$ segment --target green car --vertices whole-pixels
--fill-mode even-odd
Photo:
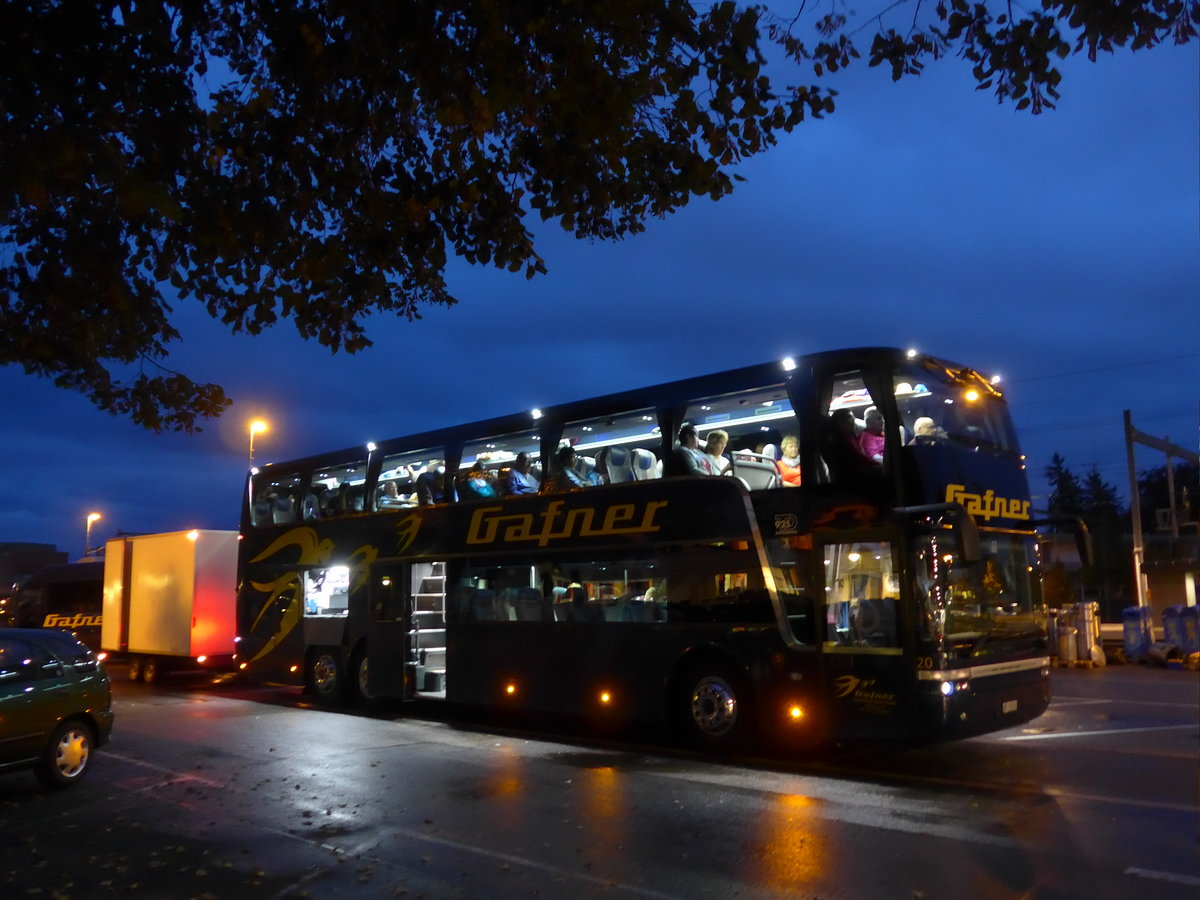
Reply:
[[[94,750],[108,741],[114,719],[109,678],[100,659],[69,633],[50,629],[0,628],[0,772],[20,768],[33,768],[41,781],[49,787],[66,787],[79,781],[87,774]]]

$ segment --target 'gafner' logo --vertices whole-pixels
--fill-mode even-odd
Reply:
[[[93,616],[80,613],[72,616],[67,615],[47,614],[44,619],[42,628],[64,628],[101,627],[102,617],[98,615]]]
[[[668,505],[668,501],[650,501],[640,508],[638,504],[614,504],[603,510],[585,507],[568,510],[563,516],[563,501],[553,501],[541,515],[520,514],[501,515],[502,506],[488,506],[477,509],[473,514],[466,539],[466,544],[490,544],[499,540],[505,543],[534,542],[540,547],[544,547],[552,541],[570,538],[652,533],[660,530],[661,526],[655,522],[656,515]],[[561,523],[555,522],[562,515]]]
[[[961,503],[971,515],[986,521],[996,517],[1025,520],[1030,519],[1030,501],[1011,499],[995,496],[991,489],[982,494],[967,493],[964,485],[950,484],[946,486],[945,501]]]

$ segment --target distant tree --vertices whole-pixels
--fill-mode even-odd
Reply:
[[[853,21],[854,10],[836,5],[777,17],[764,6],[665,0],[529,0],[354,3],[347,0],[122,0],[88,3],[47,0],[11,0],[1,5],[0,184],[0,364],[17,364],[151,429],[192,429],[230,404],[222,389],[164,369],[169,345],[181,337],[170,320],[174,302],[198,302],[233,331],[255,334],[284,318],[334,351],[366,348],[365,318],[378,311],[418,319],[423,305],[453,305],[444,277],[450,255],[532,276],[546,270],[524,219],[532,212],[581,238],[618,239],[702,196],[721,198],[733,188],[733,165],[772,146],[780,133],[834,110],[834,90],[817,83],[781,84],[779,79],[818,80],[862,57],[899,79],[942,57],[963,58],[979,87],[1034,113],[1054,105],[1061,78],[1055,63],[1069,55],[1194,40],[1200,15],[1198,0],[1044,0],[1037,9],[1005,2],[872,3]],[[765,55],[777,44],[801,70],[768,75]]]
[[[1132,557],[1125,537],[1130,533],[1128,511],[1122,505],[1117,489],[1101,477],[1094,466],[1083,479],[1083,516],[1091,533],[1094,552],[1094,563],[1085,574],[1085,586],[1098,594],[1105,600],[1124,593],[1133,586]]]
[[[1051,463],[1045,468],[1045,476],[1051,488],[1051,492],[1048,503],[1049,513],[1053,516],[1082,516],[1084,509],[1083,491],[1077,478],[1066,465],[1064,458],[1056,452],[1051,456]]]
[[[1132,587],[1132,557],[1126,544],[1128,530],[1128,514],[1115,487],[1104,480],[1094,466],[1081,481],[1069,468],[1061,454],[1055,453],[1045,471],[1051,490],[1049,506],[1051,515],[1079,517],[1089,529],[1093,550],[1093,562],[1079,573],[1080,585],[1087,595],[1099,598],[1104,619],[1113,619],[1123,598]],[[1063,594],[1062,584],[1055,587]]]

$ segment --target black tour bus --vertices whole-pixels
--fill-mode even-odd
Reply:
[[[328,705],[377,698],[442,698],[455,704],[675,725],[701,746],[720,750],[754,733],[781,747],[841,739],[932,741],[972,735],[1027,722],[1049,703],[1046,615],[1040,592],[1038,542],[1024,467],[1001,391],[968,367],[908,351],[868,348],[814,354],[345,449],[252,470],[244,496],[239,554],[238,657],[240,668],[258,679],[302,684]],[[689,424],[701,441],[725,437],[723,455],[701,461],[676,438]]]
[[[103,558],[73,563],[56,564],[39,569],[18,587],[10,601],[12,622],[15,627],[48,628],[68,631],[95,652],[100,654],[104,569]]]

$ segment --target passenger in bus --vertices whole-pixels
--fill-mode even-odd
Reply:
[[[541,492],[546,493],[553,493],[580,489],[588,486],[576,469],[576,454],[574,448],[569,445],[563,445],[555,454],[552,471],[550,475],[542,485]]]
[[[828,466],[831,479],[836,482],[874,473],[881,468],[862,453],[853,412],[849,409],[843,408],[832,413],[827,424],[827,433],[824,440],[823,455]]]
[[[703,452],[707,460],[712,474],[717,475],[724,474],[731,463],[723,455],[729,440],[728,433],[720,428],[709,432]]]
[[[775,462],[784,486],[791,486],[798,487],[801,483],[801,468],[799,454],[799,441],[795,435],[785,435],[780,444],[780,457]]]
[[[698,434],[694,425],[686,424],[680,428],[678,439],[665,463],[663,477],[706,475],[713,474],[708,460],[699,448]]]
[[[935,423],[933,419],[929,417],[922,416],[917,418],[914,423],[914,438],[908,443],[912,444],[927,443],[945,437],[945,433],[943,429]]]
[[[532,494],[537,493],[540,486],[538,481],[532,473],[532,468],[527,453],[522,451],[517,454],[513,465],[507,472],[504,488],[506,494],[511,495]]]
[[[884,418],[882,413],[877,407],[871,406],[864,413],[865,428],[859,438],[859,447],[866,458],[881,465],[883,461],[885,444],[884,425]]]
[[[420,505],[431,505],[444,502],[445,496],[444,476],[445,467],[439,464],[428,468],[417,477],[416,481],[418,498]]]
[[[467,471],[458,476],[458,492],[461,500],[482,499],[493,498],[497,496],[497,492],[492,482],[491,474],[485,469],[483,460],[477,459]]]

